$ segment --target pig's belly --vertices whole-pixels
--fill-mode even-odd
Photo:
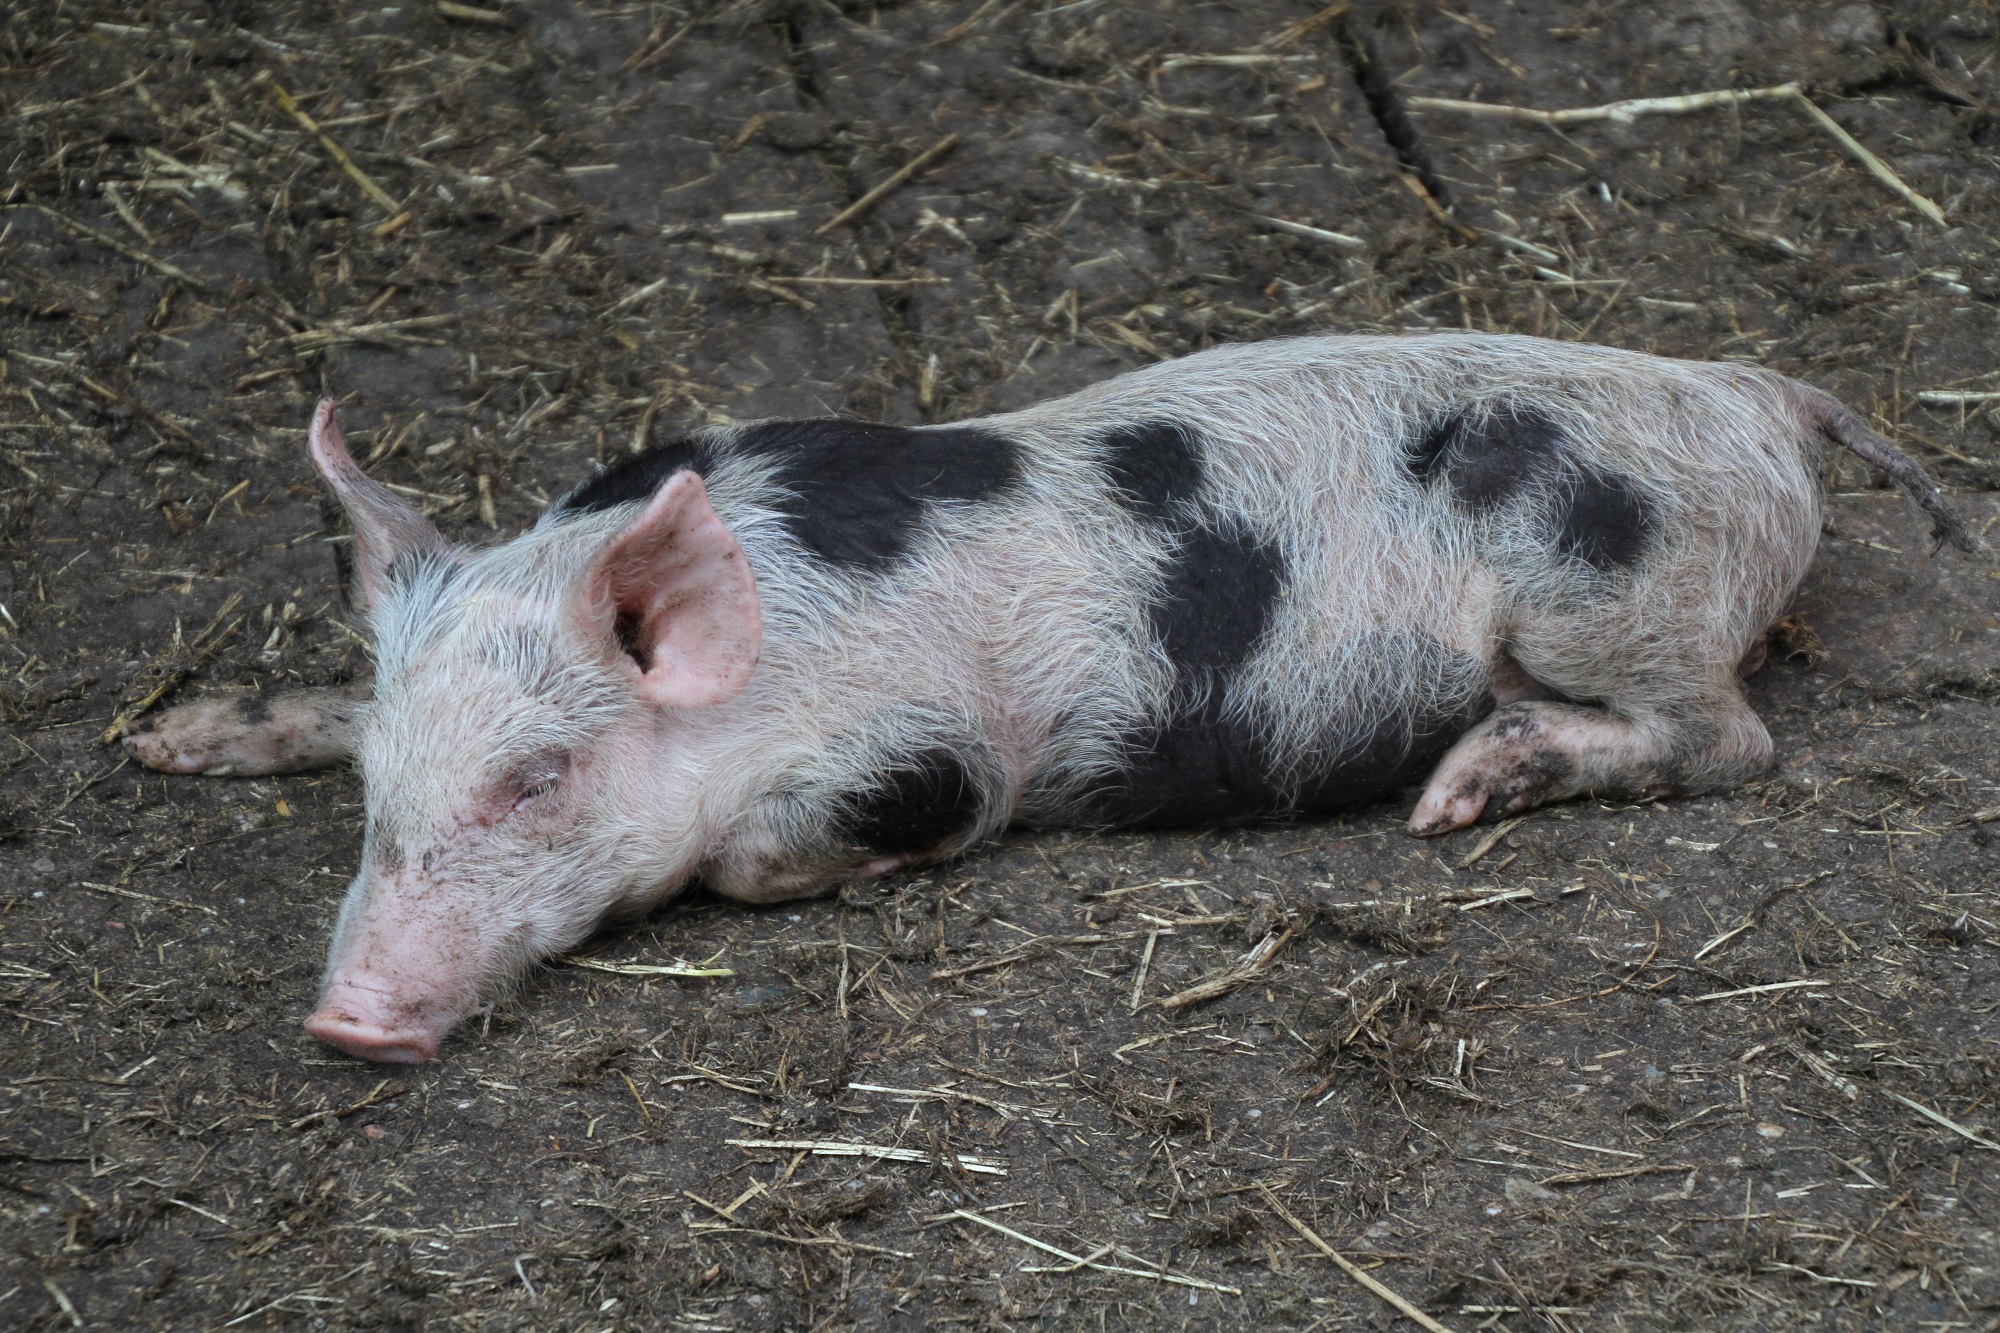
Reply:
[[[1183,827],[1337,811],[1386,797],[1425,780],[1451,745],[1492,708],[1492,696],[1484,694],[1458,711],[1391,715],[1292,753],[1274,752],[1254,727],[1227,715],[1213,702],[1135,732],[1083,790],[1053,809],[1030,794],[1023,810],[1031,824],[1152,828]]]

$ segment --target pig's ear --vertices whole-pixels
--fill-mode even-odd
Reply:
[[[336,405],[332,399],[322,399],[316,408],[309,435],[309,449],[316,469],[347,512],[354,532],[354,564],[363,608],[374,608],[389,566],[404,555],[449,551],[449,542],[416,508],[384,486],[368,478],[353,460],[335,420]]]
[[[614,653],[638,696],[661,707],[696,708],[725,703],[741,691],[757,662],[761,643],[761,613],[755,582],[743,552],[712,507],[699,475],[681,470],[660,487],[643,509],[593,557],[574,596],[571,613],[577,630]]]

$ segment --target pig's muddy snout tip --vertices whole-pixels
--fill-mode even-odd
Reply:
[[[419,1030],[393,1030],[369,1019],[333,1008],[323,1008],[306,1019],[305,1028],[311,1035],[355,1057],[379,1063],[418,1064],[427,1062],[434,1057],[438,1043],[435,1035]]]

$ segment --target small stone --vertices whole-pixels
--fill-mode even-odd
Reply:
[[[1523,1177],[1508,1177],[1503,1184],[1503,1191],[1510,1203],[1523,1208],[1546,1205],[1559,1201],[1560,1197],[1556,1192],[1538,1183]]]

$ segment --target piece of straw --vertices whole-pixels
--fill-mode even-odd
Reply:
[[[953,133],[936,142],[827,222],[815,229],[814,236],[822,236],[869,211],[887,195],[906,182],[931,163],[955,147],[960,142],[960,135]]]
[[[1259,1184],[1258,1188],[1271,1208],[1302,1237],[1335,1263],[1361,1286],[1431,1333],[1452,1333],[1451,1329],[1430,1316],[1350,1261],[1286,1208],[1267,1185]]]
[[[295,101],[284,87],[273,80],[271,84],[277,105],[289,115],[309,134],[315,138],[346,174],[350,176],[374,202],[393,218],[401,211],[398,201],[369,176]]]

